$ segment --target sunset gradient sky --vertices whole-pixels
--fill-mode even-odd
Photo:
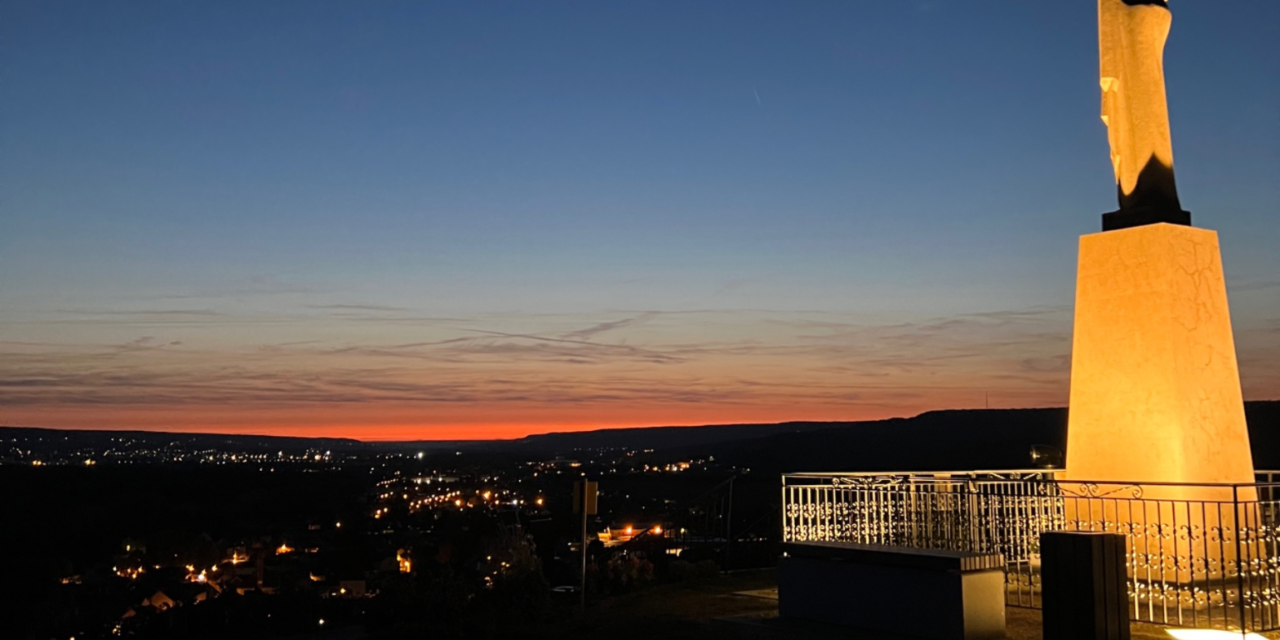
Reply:
[[[1116,202],[1104,128],[1099,119],[1095,2],[913,2],[524,2],[5,2],[0,10],[0,424],[340,436],[368,439],[488,438],[607,426],[884,418],[949,407],[1060,406],[1066,404],[1076,244]],[[1197,224],[1220,232],[1246,400],[1280,398],[1280,4],[1268,0],[1176,1],[1166,64],[1179,193]]]

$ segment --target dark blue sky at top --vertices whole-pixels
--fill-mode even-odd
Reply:
[[[1104,125],[1100,122],[1095,0],[427,2],[349,1],[66,2],[10,0],[0,3],[0,390],[0,424],[177,429],[380,437],[494,437],[589,426],[889,417],[935,408],[1053,406],[1067,402],[1077,238],[1100,230],[1100,215],[1117,207]],[[1196,224],[1220,232],[1245,398],[1274,399],[1280,383],[1280,4],[1271,0],[1171,0],[1175,20],[1165,59],[1178,189]]]
[[[0,187],[0,285],[11,313],[35,314],[95,304],[235,289],[249,282],[333,293],[336,299],[409,307],[442,314],[489,309],[568,312],[623,308],[897,309],[933,313],[1070,303],[1076,236],[1099,230],[1098,215],[1116,206],[1103,125],[1099,122],[1095,6],[1091,1],[733,2],[7,2],[0,9]],[[1280,274],[1276,212],[1280,196],[1280,3],[1258,0],[1176,0],[1166,63],[1179,191],[1197,223],[1221,231],[1231,282],[1253,284]]]

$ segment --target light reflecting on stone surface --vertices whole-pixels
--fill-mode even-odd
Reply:
[[[1101,481],[1211,483],[1252,483],[1254,477],[1217,234],[1213,231],[1169,224],[1155,224],[1081,237],[1073,342],[1066,475],[1070,479]],[[1160,498],[1205,499],[1209,496],[1177,494]]]

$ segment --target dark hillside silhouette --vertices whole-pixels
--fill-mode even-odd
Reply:
[[[851,423],[808,433],[781,434],[746,442],[739,442],[713,448],[717,459],[759,473],[773,474],[796,471],[980,470],[1031,467],[1030,450],[1033,445],[1046,445],[1066,450],[1067,408],[1006,410],[952,410],[927,412],[912,418],[865,423]],[[1255,469],[1280,469],[1280,400],[1245,403]]]

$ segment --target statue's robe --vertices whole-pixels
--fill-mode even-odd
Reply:
[[[1113,167],[1118,188],[1121,212],[1141,211],[1156,215],[1181,212],[1174,181],[1172,148],[1163,69],[1163,52],[1171,24],[1171,13],[1163,0],[1098,0],[1099,10],[1100,82],[1102,91],[1102,119],[1107,126]]]

